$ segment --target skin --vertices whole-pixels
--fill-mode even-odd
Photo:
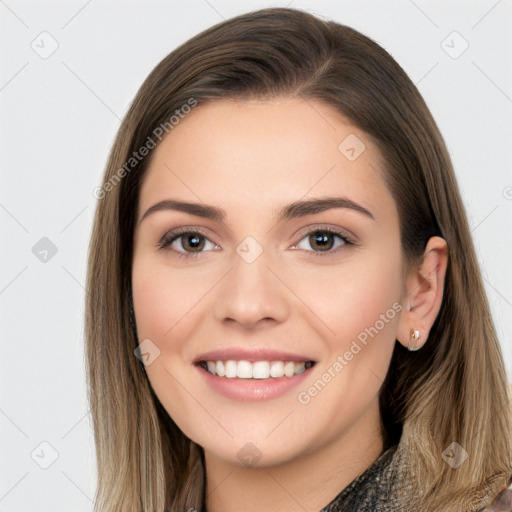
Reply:
[[[155,394],[183,433],[204,448],[207,474],[207,507],[210,512],[320,510],[380,455],[384,448],[378,404],[379,391],[388,369],[395,341],[408,345],[411,328],[420,330],[420,345],[424,343],[441,305],[447,258],[446,242],[434,236],[428,243],[422,263],[409,269],[401,252],[398,214],[395,203],[384,183],[379,152],[367,134],[355,128],[331,107],[313,100],[282,98],[271,101],[218,101],[196,107],[155,149],[141,189],[137,221],[154,204],[169,198],[217,206],[227,211],[224,223],[173,210],[155,211],[136,224],[132,278],[135,313],[140,340],[151,339],[161,354],[145,368]],[[267,401],[243,402],[222,397],[209,387],[192,361],[200,353],[221,347],[272,347],[306,355],[317,361],[304,382],[283,395]],[[308,403],[299,403],[298,393],[306,391],[348,350],[356,337],[395,305],[402,307],[368,342]],[[273,216],[277,209],[296,200],[343,195],[370,211],[374,219],[346,207],[277,222]],[[181,226],[202,229],[204,245],[195,259],[176,255],[194,253],[185,236],[163,249],[157,244],[166,233]],[[328,239],[331,253],[323,251],[308,234],[327,227],[350,233],[355,245],[345,244],[335,235]],[[247,263],[235,250],[248,235],[254,238],[264,251],[253,263]],[[352,162],[337,147],[351,133],[365,143],[365,151]],[[250,440],[261,457],[254,466],[245,466],[236,455]]]

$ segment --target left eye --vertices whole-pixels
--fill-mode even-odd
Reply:
[[[292,248],[298,248],[308,250],[306,247],[302,247],[301,244],[304,241],[312,247],[314,252],[318,254],[329,252],[334,252],[345,244],[349,244],[351,243],[344,235],[328,230],[316,230],[309,233],[297,244]],[[336,242],[335,238],[339,239],[336,246]]]

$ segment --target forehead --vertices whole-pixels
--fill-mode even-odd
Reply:
[[[241,209],[258,215],[281,204],[306,197],[341,194],[363,205],[372,205],[372,209],[394,209],[394,203],[383,181],[381,157],[375,145],[368,135],[354,127],[333,108],[319,101],[289,98],[270,101],[243,101],[221,100],[198,106],[180,120],[153,151],[140,194],[140,209],[144,210],[156,202],[172,197]],[[249,211],[249,205],[256,207]]]

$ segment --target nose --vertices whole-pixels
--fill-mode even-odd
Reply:
[[[247,260],[238,254],[234,254],[232,267],[216,288],[217,292],[215,299],[214,314],[216,320],[226,324],[232,324],[247,330],[252,330],[273,323],[278,324],[284,322],[289,315],[290,307],[288,295],[291,293],[283,283],[279,276],[279,272],[272,268],[264,251],[255,261]]]

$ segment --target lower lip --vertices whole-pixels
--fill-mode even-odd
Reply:
[[[312,368],[312,366],[303,372],[292,377],[288,377],[261,379],[246,379],[221,377],[213,375],[202,367],[198,365],[196,367],[209,386],[210,386],[218,393],[230,399],[242,401],[258,401],[269,400],[280,396],[301,383],[307,378]]]

